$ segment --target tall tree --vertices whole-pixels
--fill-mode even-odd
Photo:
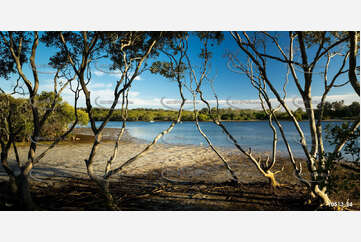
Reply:
[[[300,143],[308,162],[308,168],[311,174],[311,182],[310,191],[312,196],[319,198],[322,204],[330,205],[331,201],[328,196],[327,191],[327,182],[329,171],[326,165],[326,159],[324,153],[321,123],[321,114],[318,120],[316,119],[312,101],[311,89],[315,68],[320,65],[321,61],[326,58],[325,85],[323,96],[323,102],[331,88],[335,86],[335,82],[341,75],[346,73],[344,69],[348,55],[347,51],[342,53],[343,61],[336,74],[329,83],[327,77],[327,71],[329,62],[332,57],[332,53],[338,47],[346,44],[350,37],[342,33],[340,34],[321,32],[289,32],[288,41],[288,52],[279,42],[278,37],[267,32],[263,32],[251,35],[245,32],[241,34],[237,32],[231,32],[232,36],[240,49],[252,62],[258,70],[262,78],[275,96],[277,100],[286,111],[291,118],[296,128],[300,138]],[[304,133],[296,117],[279,93],[269,75],[269,65],[266,67],[266,60],[271,60],[278,64],[285,65],[290,69],[291,75],[299,93],[302,98],[307,114],[311,136],[311,149],[307,144]],[[263,46],[270,41],[278,51],[278,55],[271,53],[267,53],[268,49]],[[258,45],[260,34],[264,40],[262,45]],[[296,54],[301,57],[299,60],[295,58]],[[301,72],[302,78],[298,76],[297,72]],[[295,46],[296,39],[298,50]]]
[[[142,151],[123,163],[118,167],[112,169],[112,164],[116,157],[117,153],[119,140],[124,132],[127,117],[128,99],[128,93],[132,84],[141,73],[146,70],[146,62],[150,57],[158,55],[158,50],[164,46],[169,39],[173,38],[174,33],[154,32],[84,32],[79,33],[77,32],[68,32],[50,33],[43,38],[47,45],[58,47],[59,51],[53,58],[54,64],[58,65],[65,63],[70,66],[80,82],[86,102],[86,108],[90,121],[92,131],[94,135],[94,141],[89,156],[85,161],[89,177],[98,185],[107,201],[108,206],[112,209],[118,209],[109,190],[109,178],[118,173],[127,165],[136,160],[150,150],[157,141],[164,135],[172,130],[175,124],[180,121],[183,103],[179,110],[177,119],[165,130],[155,137],[153,141]],[[94,109],[91,102],[91,95],[87,86],[91,81],[91,74],[90,64],[94,59],[101,58],[103,55],[112,61],[111,69],[116,70],[121,74],[115,85],[114,92],[114,97],[110,107],[106,112],[105,116],[98,127],[96,127],[93,112]],[[123,125],[116,140],[112,154],[105,164],[105,170],[102,177],[98,176],[94,171],[94,158],[100,143],[101,143],[103,130],[110,119],[118,103],[120,98],[122,98],[122,115]]]
[[[39,162],[44,157],[47,152],[68,135],[75,126],[77,122],[77,110],[75,107],[75,114],[76,118],[72,126],[57,139],[43,152],[38,157],[36,154],[37,143],[42,129],[49,117],[53,112],[56,106],[58,98],[63,90],[75,79],[72,77],[67,79],[65,83],[58,90],[59,80],[62,76],[62,68],[58,68],[54,76],[54,96],[45,112],[42,115],[36,102],[39,89],[40,80],[36,62],[36,57],[39,41],[39,34],[36,32],[1,32],[1,54],[4,58],[0,66],[5,68],[1,70],[2,75],[7,78],[13,73],[17,73],[23,82],[29,94],[28,99],[29,104],[32,114],[32,130],[31,141],[29,147],[27,162],[19,162],[17,154],[18,166],[20,170],[20,174],[15,177],[15,184],[21,203],[26,209],[34,209],[35,207],[31,197],[29,186],[29,176],[35,164]],[[32,78],[26,75],[23,69],[23,65],[29,61],[30,62]],[[14,149],[16,153],[16,145],[13,141]],[[75,95],[75,104],[77,100],[77,95]]]

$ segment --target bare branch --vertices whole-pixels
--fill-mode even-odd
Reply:
[[[73,131],[77,124],[79,120],[78,117],[78,110],[77,106],[79,97],[79,91],[80,93],[79,86],[79,82],[78,85],[74,93],[74,113],[75,119],[71,126],[60,136],[45,150],[38,156],[34,159],[33,163],[35,164],[39,162],[47,153],[47,152],[53,148],[61,141],[62,141]]]
[[[178,111],[177,119],[173,121],[169,127],[165,130],[164,130],[155,137],[152,142],[145,147],[142,151],[125,162],[117,168],[109,171],[108,173],[104,175],[104,179],[106,179],[106,180],[112,176],[118,173],[125,167],[144,155],[151,150],[152,147],[156,144],[159,139],[170,132],[174,127],[177,124],[181,121],[181,119],[183,108],[184,105],[186,100],[183,95],[182,86],[182,84],[179,79],[178,85],[179,91],[182,98],[182,102]]]

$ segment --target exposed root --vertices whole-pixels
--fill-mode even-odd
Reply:
[[[270,184],[273,189],[282,187],[286,186],[286,184],[282,184],[277,181],[275,177],[275,175],[282,171],[283,169],[280,171],[273,172],[269,171],[269,170],[264,173],[264,176],[268,178]]]
[[[331,201],[328,196],[325,190],[320,190],[318,185],[315,185],[314,190],[313,188],[314,192],[321,201],[321,205],[319,206],[331,206]]]

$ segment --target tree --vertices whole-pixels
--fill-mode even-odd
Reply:
[[[95,137],[89,157],[85,161],[89,177],[102,189],[104,195],[107,200],[110,207],[116,208],[109,190],[109,184],[107,179],[105,180],[96,176],[93,167],[94,159],[98,146],[102,139],[102,133],[104,128],[114,111],[120,97],[123,96],[123,108],[127,96],[126,94],[135,78],[139,75],[143,63],[151,53],[160,35],[159,33],[125,32],[84,32],[79,33],[77,32],[69,32],[49,33],[43,37],[44,42],[49,46],[56,46],[59,50],[56,55],[52,57],[53,65],[57,66],[67,64],[73,71],[79,80],[81,86],[86,100],[86,110],[90,120],[91,128]],[[90,72],[89,64],[94,59],[107,52],[113,62],[113,68],[118,69],[121,73],[121,77],[116,83],[114,91],[114,98],[110,109],[106,114],[99,127],[96,127],[93,115],[93,108],[91,102],[91,95],[87,85],[92,79],[86,74]],[[106,165],[105,176],[109,171],[110,165],[114,158],[114,154],[109,160]],[[124,126],[118,136],[118,141],[124,131]],[[133,73],[130,72],[134,68]]]
[[[256,154],[251,153],[253,148],[249,147],[248,151],[239,145],[237,141],[222,123],[215,119],[215,121],[224,131],[233,142],[240,152],[247,156],[261,174],[268,179],[270,184],[273,189],[282,186],[276,179],[275,175],[283,171],[281,170],[277,171],[273,171],[273,168],[277,160],[277,154],[278,134],[274,122],[275,122],[281,134],[288,151],[291,162],[295,168],[297,177],[299,177],[302,169],[301,166],[297,166],[295,159],[284,131],[279,119],[283,119],[288,118],[288,115],[284,113],[279,113],[280,105],[274,107],[268,94],[266,83],[258,69],[254,70],[252,62],[248,61],[247,64],[243,64],[235,55],[228,53],[228,57],[230,61],[230,66],[231,70],[237,73],[245,74],[249,80],[251,85],[258,91],[258,96],[263,112],[264,117],[268,120],[268,124],[271,129],[273,134],[272,150],[271,161],[270,157],[264,158],[260,156],[256,158]],[[283,85],[284,96],[282,98],[283,102],[287,96],[286,90],[286,86],[288,83],[288,75]],[[297,112],[303,112],[302,109]]]
[[[357,69],[360,70],[357,66],[357,56],[359,56],[359,50],[360,36],[360,32],[353,31],[349,31],[348,33],[349,41],[350,54],[349,67],[348,73],[349,79],[349,81],[351,84],[356,93],[360,96],[360,83],[358,79],[357,78]]]
[[[86,100],[86,111],[88,114],[92,131],[94,135],[94,141],[89,156],[85,161],[89,177],[98,185],[107,201],[109,208],[114,209],[118,209],[109,190],[109,178],[114,175],[120,172],[124,167],[133,162],[150,150],[161,137],[171,131],[180,120],[184,101],[181,105],[177,117],[168,128],[155,137],[153,141],[141,152],[137,154],[123,163],[118,167],[112,169],[112,163],[116,159],[119,141],[124,132],[127,118],[128,118],[128,93],[134,80],[146,69],[146,62],[150,57],[159,55],[159,50],[172,43],[171,40],[178,33],[168,32],[83,32],[79,33],[71,32],[50,33],[42,39],[50,46],[56,46],[59,50],[57,54],[51,58],[56,66],[66,63],[73,71],[79,80]],[[102,115],[100,127],[96,127],[95,123],[94,110],[91,104],[91,96],[87,86],[92,79],[85,75],[90,72],[90,62],[96,58],[100,58],[104,54],[109,57],[112,62],[112,69],[119,71],[121,77],[118,80],[114,89],[114,97],[111,106],[108,110],[103,110],[105,115]],[[123,125],[116,140],[112,154],[105,164],[105,171],[103,177],[98,177],[94,172],[94,159],[98,146],[102,140],[102,133],[105,126],[112,116],[118,101],[122,96],[122,101],[121,116],[123,121]],[[150,114],[145,114],[149,116],[137,115],[133,119],[139,119],[154,120]],[[173,78],[180,78],[179,75],[174,75]],[[182,87],[178,84],[180,91]]]
[[[154,73],[158,73],[169,79],[174,79],[175,76],[178,83],[179,90],[182,100],[182,106],[185,102],[185,100],[181,86],[186,88],[186,90],[190,91],[193,97],[193,115],[187,115],[186,120],[194,120],[198,130],[212,149],[222,161],[233,180],[237,184],[239,184],[238,179],[225,158],[212,143],[208,137],[203,131],[199,125],[199,121],[204,121],[209,120],[208,112],[208,108],[199,110],[197,110],[195,105],[196,91],[192,90],[192,83],[197,83],[196,75],[190,62],[188,45],[189,45],[188,39],[189,35],[188,33],[180,33],[173,39],[173,43],[169,44],[167,49],[162,49],[162,52],[169,58],[169,62],[157,62],[152,65],[151,70]],[[196,32],[195,35],[201,40],[202,44],[201,52],[199,56],[205,63],[203,70],[201,71],[200,78],[203,79],[206,73],[208,60],[211,54],[207,48],[209,42],[216,41],[219,43],[223,38],[223,34],[219,32]],[[162,177],[169,181],[173,181],[168,178],[162,173]]]
[[[347,111],[347,117],[355,117],[359,116],[360,112],[360,103],[358,102],[352,102],[352,104],[348,106]]]
[[[300,142],[308,162],[308,168],[311,174],[311,183],[307,186],[309,187],[311,196],[316,197],[325,205],[330,205],[331,201],[328,196],[326,184],[329,171],[326,165],[326,160],[324,153],[321,122],[323,115],[323,109],[324,101],[329,91],[336,85],[336,79],[347,72],[344,68],[350,52],[345,53],[339,53],[342,59],[342,63],[337,72],[329,82],[328,77],[328,67],[331,61],[336,55],[331,53],[337,47],[341,45],[345,45],[350,38],[348,35],[342,35],[336,36],[332,33],[322,32],[318,33],[314,32],[309,33],[301,32],[290,32],[288,37],[289,43],[288,54],[280,44],[276,36],[266,32],[261,32],[250,37],[247,33],[243,32],[242,36],[236,32],[232,32],[232,36],[240,49],[250,60],[257,68],[262,78],[275,96],[277,100],[287,112],[296,128],[300,138]],[[307,145],[303,130],[300,126],[297,119],[286,103],[279,94],[269,76],[266,60],[271,60],[279,64],[284,64],[289,68],[292,77],[301,96],[306,110],[311,136],[311,150]],[[316,119],[312,101],[311,86],[313,79],[313,72],[315,68],[325,56],[327,58],[324,73],[324,92],[322,96],[320,107],[320,117]],[[259,34],[265,40],[272,42],[280,55],[268,54],[265,45],[266,41],[262,41],[259,46]],[[295,40],[297,40],[301,61],[295,59]],[[301,85],[300,77],[296,74],[298,70],[302,70],[304,86]],[[314,55],[312,55],[311,47],[315,50]]]
[[[17,100],[10,95],[1,90],[2,92],[0,95],[0,133],[1,155],[1,163],[3,167],[8,175],[9,179],[9,185],[12,193],[15,194],[19,191],[16,182],[16,176],[14,170],[9,166],[8,161],[9,149],[13,146],[18,166],[21,166],[15,142],[21,137],[31,134],[27,124],[30,122],[28,109],[27,105],[23,105],[24,102]]]
[[[39,42],[39,37],[38,32],[14,32],[0,33],[1,39],[1,49],[0,54],[3,59],[0,67],[6,67],[0,71],[3,77],[9,78],[12,73],[17,73],[23,82],[29,94],[28,101],[32,116],[32,129],[27,161],[22,163],[16,153],[18,167],[20,170],[20,174],[15,176],[15,179],[11,179],[13,171],[8,173],[12,187],[16,188],[21,205],[25,208],[34,210],[35,206],[32,200],[29,188],[29,182],[28,178],[35,164],[41,160],[49,150],[53,148],[58,142],[62,140],[70,133],[77,123],[77,112],[75,111],[76,119],[69,129],[59,137],[43,152],[40,155],[36,156],[37,143],[41,134],[41,131],[49,117],[53,112],[56,106],[58,98],[61,93],[75,78],[68,78],[65,82],[58,91],[59,78],[64,77],[61,73],[62,68],[58,68],[54,76],[54,93],[53,97],[45,111],[41,112],[40,108],[37,103],[39,83],[39,77],[35,60],[37,49]],[[32,80],[23,72],[23,65],[29,60],[31,66]],[[14,147],[15,154],[16,152],[16,145],[13,138],[10,138]],[[75,91],[75,103],[78,98]],[[13,133],[9,130],[10,137]]]

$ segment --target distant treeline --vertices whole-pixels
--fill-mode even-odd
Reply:
[[[350,106],[344,105],[344,101],[337,101],[335,102],[326,102],[324,106],[324,120],[337,119],[353,119],[359,116],[360,107],[359,102],[353,102]],[[160,109],[154,109],[136,108],[128,111],[128,121],[174,121],[177,117],[177,111]],[[226,108],[228,109],[219,109],[218,115],[221,120],[228,121],[257,120],[267,120],[267,115],[261,110],[243,109],[245,110]],[[98,121],[103,120],[108,112],[108,110],[103,108],[94,108],[93,113],[94,118]],[[199,121],[212,121],[207,108],[204,108],[199,111]],[[192,111],[184,110],[182,116],[182,121],[194,121],[194,112]],[[307,116],[306,112],[299,108],[293,112],[295,116],[298,120],[306,120]],[[122,121],[121,111],[120,109],[116,109],[112,115],[110,121]],[[285,112],[277,112],[276,115],[279,120],[290,120],[290,116]],[[319,104],[316,108],[315,113],[317,118],[319,115]],[[216,109],[212,107],[212,115],[216,115]]]

